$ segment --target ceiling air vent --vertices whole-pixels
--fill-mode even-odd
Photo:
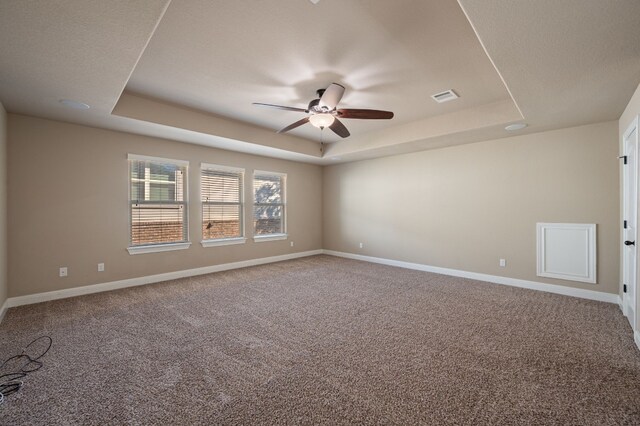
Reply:
[[[436,102],[441,103],[453,100],[458,98],[459,97],[453,90],[449,89],[449,90],[432,95],[431,96]]]

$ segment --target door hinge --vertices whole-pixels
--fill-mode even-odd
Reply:
[[[626,229],[627,229],[627,220],[624,220],[623,223],[623,228]]]
[[[626,166],[627,162],[627,155],[625,155],[617,157],[620,159],[623,159],[623,164],[625,164]]]
[[[627,293],[627,285],[625,284],[623,284],[623,293]]]

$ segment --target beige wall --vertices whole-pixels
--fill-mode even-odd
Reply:
[[[619,136],[620,142],[624,133],[634,117],[640,114],[640,84],[633,95],[624,111],[619,120]]]
[[[0,309],[3,305],[8,295],[7,246],[7,154],[7,114],[2,104],[0,102]]]
[[[592,125],[520,136],[430,151],[331,166],[325,169],[323,181],[323,247],[327,249],[442,267],[575,287],[618,294],[619,259],[618,144],[618,122],[608,122]],[[598,227],[597,285],[536,277],[536,222],[596,223]],[[498,267],[499,257],[507,260],[506,268]],[[364,242],[364,249],[359,249],[359,242]]]
[[[9,256],[9,293],[11,297],[244,260],[321,249],[321,201],[322,169],[318,166],[256,156],[165,140],[16,115],[8,114],[8,152],[10,184],[8,192]],[[288,240],[256,243],[249,239],[246,244],[205,248],[201,247],[198,171],[201,162],[246,168],[246,177],[255,169],[288,173]],[[127,153],[170,158],[190,161],[189,182],[189,214],[191,247],[187,250],[137,255],[129,255],[126,249],[129,237]],[[251,236],[251,193],[249,188],[246,195],[247,236]],[[69,277],[58,278],[58,269],[61,265],[69,267]],[[105,262],[106,272],[97,272],[98,262]],[[292,240],[296,247],[289,247]]]
[[[618,155],[618,122],[610,122],[417,153],[326,167],[297,163],[11,114],[8,118],[8,156],[10,183],[8,194],[9,293],[11,297],[237,261],[323,248],[443,267],[570,286],[612,293],[618,293],[619,235],[618,165],[614,158]],[[248,177],[254,169],[288,172],[288,220],[289,240],[231,246],[202,248],[200,242],[197,172],[200,162],[245,167]],[[139,255],[128,255],[127,153],[190,160],[190,250]],[[540,278],[535,275],[535,222],[598,223],[598,285]],[[69,277],[58,278],[58,267],[69,266]],[[507,258],[507,268],[498,268],[498,258]],[[105,261],[106,271],[99,274],[96,263]],[[245,214],[250,217],[251,205],[247,202]]]

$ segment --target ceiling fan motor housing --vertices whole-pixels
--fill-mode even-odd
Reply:
[[[308,106],[308,111],[312,113],[316,113],[321,112],[319,105],[320,98],[311,101]]]
[[[319,105],[320,99],[313,99],[309,104],[307,109],[309,113],[315,114],[320,113],[328,113],[332,112],[328,107]]]

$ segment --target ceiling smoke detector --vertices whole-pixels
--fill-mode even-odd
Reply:
[[[316,4],[321,0],[309,0],[311,3]]]
[[[505,128],[506,131],[517,131],[523,129],[527,127],[527,124],[525,123],[515,123],[513,124],[507,125]]]
[[[450,89],[433,95],[430,96],[438,103],[443,103],[449,101],[459,98],[459,97],[453,90]]]
[[[72,109],[85,110],[89,109],[90,107],[88,104],[77,101],[66,99],[62,99],[58,101],[63,105]]]

